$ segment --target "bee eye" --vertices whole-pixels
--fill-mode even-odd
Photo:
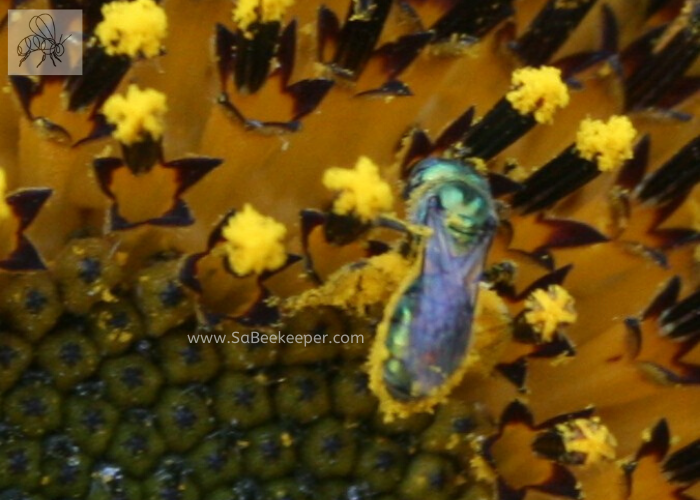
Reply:
[[[465,204],[465,193],[455,186],[446,185],[439,191],[438,195],[439,205],[443,208],[448,211],[459,209]]]

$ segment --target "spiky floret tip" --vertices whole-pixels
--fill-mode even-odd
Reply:
[[[576,321],[577,314],[574,308],[574,300],[568,292],[562,287],[558,285],[552,285],[546,290],[538,289],[531,293],[526,300],[525,305],[526,310],[525,319],[542,337],[545,341],[551,340],[560,325],[570,324]]]
[[[582,418],[556,425],[556,430],[561,435],[566,453],[581,458],[577,461],[586,467],[606,460],[611,461],[615,459],[616,455],[615,449],[617,445],[617,441],[610,431],[601,421],[599,417]]]

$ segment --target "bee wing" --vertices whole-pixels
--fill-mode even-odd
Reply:
[[[445,226],[443,216],[437,207],[430,207],[423,222],[433,229],[433,234],[425,243],[421,274],[418,280],[407,290],[402,304],[410,314],[410,324],[405,325],[409,332],[409,348],[404,361],[414,380],[426,391],[439,385],[459,367],[465,358],[471,340],[472,326],[479,284],[485,258],[490,245],[491,236],[486,236],[466,248],[460,248]]]
[[[444,217],[436,207],[431,207],[426,211],[425,224],[432,229],[433,233],[426,246],[423,272],[427,274],[444,274],[452,276],[464,276],[462,284],[467,287],[471,294],[475,295],[483,269],[483,265],[490,246],[492,238],[492,234],[484,234],[467,247],[456,241],[444,223]]]
[[[53,40],[55,36],[55,26],[53,18],[50,14],[45,13],[31,18],[29,25],[31,31],[36,35],[49,40]]]

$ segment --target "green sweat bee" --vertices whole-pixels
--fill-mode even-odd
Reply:
[[[409,223],[430,228],[430,235],[424,237],[416,265],[422,266],[417,273],[400,289],[385,312],[383,321],[387,332],[384,343],[389,356],[383,361],[382,372],[383,382],[391,396],[400,401],[409,401],[428,397],[443,385],[459,369],[468,353],[476,301],[485,260],[498,224],[498,218],[488,183],[471,165],[460,161],[434,158],[421,161],[413,168],[404,193],[409,205]]]

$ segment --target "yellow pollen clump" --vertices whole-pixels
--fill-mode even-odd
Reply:
[[[102,7],[103,21],[99,23],[95,30],[95,34],[108,55],[118,55],[154,57],[161,52],[163,39],[167,36],[168,23],[165,11],[152,0],[135,0],[131,2],[116,1],[106,4]]]
[[[269,22],[280,21],[286,11],[294,2],[294,0],[239,0],[233,10],[233,20],[242,31],[246,31],[250,25],[257,21],[265,23]]]
[[[552,285],[546,290],[538,289],[531,293],[525,303],[526,312],[525,319],[542,338],[543,341],[547,342],[551,340],[560,325],[575,323],[578,315],[574,309],[574,301],[570,294],[563,288],[558,285]]]
[[[391,188],[387,182],[383,180],[379,174],[379,167],[367,157],[360,157],[354,169],[330,168],[325,171],[323,178],[323,183],[326,188],[339,192],[333,206],[333,211],[340,215],[354,214],[364,221],[369,222],[382,212],[388,211],[392,208],[394,201]]]
[[[4,170],[0,168],[0,221],[6,220],[10,217],[11,211],[9,206],[5,200],[6,193],[7,187],[6,175]]]
[[[586,466],[598,463],[604,460],[614,460],[616,455],[615,448],[617,445],[617,441],[606,426],[602,424],[598,417],[594,417],[590,419],[583,418],[560,424],[556,426],[556,430],[562,437],[566,452],[572,454],[580,454],[584,456],[586,460],[581,464]]]
[[[551,123],[555,112],[569,104],[569,93],[566,85],[561,78],[561,73],[559,69],[552,67],[545,66],[540,68],[525,67],[514,71],[511,83],[514,89],[507,93],[506,98],[517,111],[523,115],[532,114],[538,123]]]
[[[288,300],[285,306],[291,311],[300,310],[307,307],[332,306],[343,309],[361,317],[367,314],[369,308],[386,302],[410,270],[411,263],[397,252],[389,252],[366,260],[363,265],[343,268],[329,277],[321,287],[312,289]]]
[[[287,255],[282,241],[287,233],[286,227],[272,218],[261,215],[251,205],[246,204],[241,211],[234,215],[223,230],[223,236],[226,241],[224,248],[230,265],[234,272],[239,275],[246,275],[250,273],[259,273],[275,270],[281,267],[287,261]]]
[[[133,84],[128,87],[126,96],[116,94],[107,99],[103,107],[103,111],[108,122],[116,126],[113,136],[122,143],[128,145],[142,141],[148,137],[157,140],[162,137],[164,125],[164,116],[167,110],[166,96],[162,93],[153,89],[140,89]]]
[[[627,116],[612,116],[607,123],[600,120],[584,119],[581,123],[577,134],[576,147],[580,156],[587,160],[596,162],[599,170],[604,172],[614,170],[633,157],[633,141],[638,133]]]

